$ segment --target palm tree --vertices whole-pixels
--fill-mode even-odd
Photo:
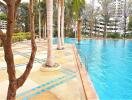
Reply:
[[[81,33],[81,16],[82,8],[84,7],[85,1],[86,0],[73,0],[73,5],[74,17],[76,21],[77,19],[77,26],[78,30],[77,28],[78,32],[78,43],[80,43]]]
[[[38,2],[38,7],[39,19],[39,39],[41,39],[41,9],[40,4],[40,0]]]
[[[61,0],[58,0],[58,4],[57,2],[58,6],[58,18],[57,22],[58,26],[58,42],[57,49],[59,50],[63,49],[61,47],[61,37],[60,26],[61,22],[60,24],[61,12]]]
[[[65,4],[65,13],[66,11],[65,16],[65,33],[71,33],[71,29],[73,22],[73,9],[71,9],[73,5],[72,6],[73,2],[74,1],[69,0],[71,1],[66,1]]]
[[[46,0],[47,16],[47,28],[48,42],[48,47],[47,52],[48,50],[47,55],[47,57],[46,66],[51,67],[54,65],[52,57],[53,56],[52,52],[52,48],[53,42],[52,44],[53,30],[53,25],[52,27],[53,23],[53,0]]]
[[[90,30],[89,34],[90,32],[90,37],[92,37],[93,36],[93,32],[94,28],[93,30],[94,26],[94,10],[95,10],[93,5],[91,3],[89,6],[89,18],[88,18]]]
[[[64,47],[64,0],[58,0],[58,45],[57,49],[60,50],[62,50]]]
[[[43,3],[42,1],[40,7],[41,5],[41,9],[43,9],[41,12],[41,16],[42,14],[41,19],[42,17],[41,21],[43,29],[43,34],[42,35],[45,40],[47,35],[46,36],[47,31],[46,33],[47,28],[46,27],[47,23],[46,22],[47,16],[46,12],[47,14],[46,9],[46,0],[43,0]]]
[[[61,44],[64,49],[64,0],[61,0]]]
[[[102,14],[101,14],[103,18],[104,26],[104,32],[103,37],[106,38],[107,36],[107,25],[108,25],[111,14],[110,5],[112,1],[113,0],[98,0],[102,8]]]

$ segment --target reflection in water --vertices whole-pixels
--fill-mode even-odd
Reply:
[[[87,66],[90,77],[96,90],[100,100],[117,100],[121,99],[126,100],[132,100],[132,69],[132,41],[124,40],[88,40],[86,41],[82,41],[80,45],[76,45],[79,50],[79,53],[83,62],[87,62],[87,64],[84,64]],[[84,60],[85,56],[87,56],[87,61],[85,58]]]
[[[123,43],[123,48],[125,48],[126,42],[126,40],[125,39],[121,40],[123,41],[122,45]]]
[[[103,40],[103,46],[107,45],[106,44],[106,40]]]
[[[114,44],[115,49],[117,45],[117,42],[120,40],[113,40]]]

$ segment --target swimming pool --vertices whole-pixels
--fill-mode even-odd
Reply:
[[[82,61],[86,66],[86,68],[90,76],[91,80],[93,83],[95,89],[100,100],[132,100],[132,41],[126,40],[84,40],[81,41],[80,45],[77,45],[77,43],[76,39],[66,38],[65,37],[65,42],[68,43],[75,43],[76,45],[76,47],[80,55]]]
[[[90,76],[91,80],[93,83],[95,89],[100,100],[132,100],[132,41],[126,40],[127,41],[121,40],[83,40],[80,45],[77,45],[76,43],[76,48],[77,48],[83,63],[86,65],[86,68]]]

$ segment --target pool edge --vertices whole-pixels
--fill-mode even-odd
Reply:
[[[92,100],[90,99],[95,100],[99,100],[99,98],[94,87],[92,82],[88,73],[85,69],[85,67],[83,63],[81,62],[80,55],[79,55],[77,50],[74,43],[73,45],[72,43],[72,46],[75,58],[76,62],[76,65],[78,66],[76,66],[80,75],[80,81],[81,79],[83,89],[85,94],[86,100]]]

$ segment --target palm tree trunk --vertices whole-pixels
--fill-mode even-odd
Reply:
[[[78,44],[80,44],[81,38],[81,21],[82,20],[78,19],[77,27],[78,33]]]
[[[61,35],[60,30],[60,23],[61,11],[61,0],[58,0],[58,42],[57,49],[59,50],[63,49],[61,47],[61,36],[60,33]]]
[[[45,28],[44,30],[45,26],[44,22],[43,21],[42,28],[42,37],[44,40],[44,34]]]
[[[107,24],[104,24],[104,33],[103,38],[106,38],[107,36]]]
[[[44,39],[48,38],[47,37],[47,24],[45,20],[44,29]]]
[[[93,34],[93,28],[91,24],[90,26],[90,38],[92,38]]]
[[[64,0],[61,0],[61,44],[64,49]]]
[[[52,27],[53,23],[53,0],[46,0],[47,12],[47,27],[48,41],[47,45],[48,45],[47,53],[47,57],[46,66],[52,67],[54,65],[53,61],[52,57],[53,58],[52,48],[53,42],[52,44],[53,32],[53,25]]]
[[[41,39],[41,16],[40,7],[39,10],[39,39]]]
[[[42,19],[41,22],[42,27],[42,31],[41,38],[45,39],[44,38],[44,28],[45,22],[44,24],[44,19]]]

